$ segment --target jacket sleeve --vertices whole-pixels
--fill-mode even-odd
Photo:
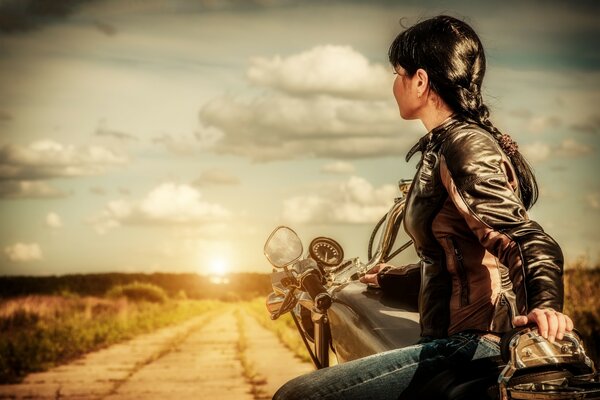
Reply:
[[[440,174],[443,184],[455,206],[479,241],[487,250],[498,258],[508,269],[516,296],[518,311],[523,314],[534,308],[551,308],[558,311],[563,311],[563,256],[559,245],[535,222],[529,219],[525,207],[517,194],[519,189],[511,186],[509,176],[513,174],[513,170],[494,138],[486,132],[472,130],[451,135],[444,143],[441,152]]]

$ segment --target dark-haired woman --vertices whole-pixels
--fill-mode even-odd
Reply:
[[[574,328],[571,319],[563,313],[562,253],[557,243],[535,222],[528,218],[527,211],[537,200],[537,185],[534,175],[511,138],[499,132],[488,119],[489,113],[482,100],[481,88],[486,66],[482,44],[473,29],[464,22],[448,16],[439,16],[417,24],[398,35],[389,49],[389,60],[396,74],[393,90],[402,118],[421,120],[428,132],[408,153],[407,160],[420,151],[421,157],[406,203],[404,227],[413,240],[421,265],[421,283],[419,306],[422,339],[417,345],[378,354],[301,376],[284,385],[274,396],[278,399],[384,399],[409,398],[430,378],[443,370],[464,365],[475,359],[499,355],[498,336],[516,326],[536,322],[542,335],[552,341]],[[380,286],[384,290],[394,290],[397,268],[381,264],[363,278],[363,282]]]

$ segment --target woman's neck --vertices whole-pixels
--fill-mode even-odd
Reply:
[[[433,91],[428,91],[426,101],[421,110],[419,118],[427,130],[429,132],[440,125],[455,113],[447,104],[447,103]]]
[[[454,112],[448,108],[443,108],[445,109],[441,109],[431,110],[435,111],[427,114],[420,118],[423,124],[427,130],[429,132],[442,124],[454,114]]]

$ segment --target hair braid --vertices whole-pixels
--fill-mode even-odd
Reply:
[[[474,100],[470,103],[465,103],[466,107],[473,105],[464,111],[468,118],[488,131],[498,143],[504,152],[509,158],[517,171],[531,171],[531,166],[521,154],[518,149],[518,144],[512,139],[510,135],[500,132],[489,119],[489,109],[483,102],[479,85],[473,84],[470,86],[476,90],[469,95]],[[519,187],[525,205],[529,208],[537,201],[538,195],[538,187],[533,173],[528,174],[520,174]]]

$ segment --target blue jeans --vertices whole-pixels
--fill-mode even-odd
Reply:
[[[433,340],[429,342],[392,350],[309,373],[291,380],[279,389],[272,399],[278,400],[309,399],[397,399],[406,390],[411,391],[417,386],[427,384],[427,380],[445,369],[459,367],[472,360],[500,355],[499,345],[493,341],[475,333],[465,332],[453,335],[447,338]]]

